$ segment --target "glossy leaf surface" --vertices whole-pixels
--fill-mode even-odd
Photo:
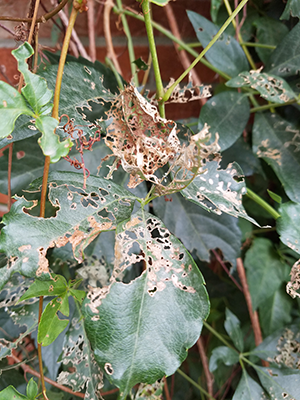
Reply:
[[[136,383],[143,382],[153,383],[165,375],[173,374],[187,355],[187,349],[195,343],[200,334],[203,320],[207,317],[209,310],[209,303],[202,276],[192,258],[178,239],[169,232],[158,218],[141,210],[125,222],[120,224],[117,230],[115,252],[116,257],[111,286],[90,290],[82,308],[85,318],[85,326],[94,351],[96,360],[104,369],[109,379],[120,388],[122,400]],[[132,265],[142,261],[145,265],[145,269],[139,277],[127,284],[117,281],[120,274]]]

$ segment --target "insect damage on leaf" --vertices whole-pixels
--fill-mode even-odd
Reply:
[[[275,149],[270,148],[269,145],[269,139],[264,139],[266,140],[262,140],[261,145],[258,147],[257,154],[258,157],[262,158],[266,157],[267,158],[272,159],[277,162],[277,163],[280,167],[282,163],[281,158],[282,156],[280,150],[275,148]]]
[[[166,104],[171,103],[186,103],[192,101],[198,100],[203,98],[207,98],[211,96],[211,85],[205,85],[197,86],[193,85],[192,81],[189,75],[189,83],[181,89],[178,84],[174,89],[170,97],[166,102]],[[174,84],[175,80],[171,77],[169,84],[166,86],[165,91],[169,88]]]
[[[279,354],[273,358],[267,360],[271,362],[275,362],[280,365],[284,365],[289,368],[294,369],[300,369],[300,332],[295,333],[293,330],[286,328],[284,332],[280,337],[276,348]]]
[[[293,298],[299,297],[300,299],[300,294],[298,291],[300,288],[300,260],[298,260],[293,266],[290,273],[291,277],[291,278],[290,282],[287,283],[286,290],[289,295]]]

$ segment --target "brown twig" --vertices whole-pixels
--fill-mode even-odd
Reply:
[[[96,49],[95,36],[95,32],[94,13],[95,15],[94,6],[94,0],[89,0],[88,5],[87,17],[88,21],[88,26],[89,46],[89,50],[90,58],[92,62],[95,62],[96,58]]]
[[[170,3],[168,3],[164,8],[172,34],[178,39],[181,40],[181,37],[179,29],[174,12]],[[189,67],[191,63],[185,50],[179,50],[179,46],[178,44],[174,42],[174,46],[176,50],[178,56],[182,65],[185,70]],[[202,85],[202,83],[198,75],[195,70],[192,70],[190,74],[193,84],[198,86]],[[203,98],[199,99],[201,105],[204,105],[206,102],[206,98]]]
[[[227,274],[228,276],[233,282],[237,287],[239,290],[243,292],[243,288],[242,287],[232,275],[229,270],[226,266],[224,262],[221,258],[216,250],[212,249],[212,253],[213,253],[217,260],[220,264]]]
[[[263,340],[257,311],[253,312],[252,301],[250,293],[244,266],[241,258],[237,258],[237,270],[243,289],[243,293],[245,298],[249,313],[252,327],[253,329],[255,341],[256,346],[257,346],[262,343]],[[265,366],[269,366],[269,363],[263,360],[262,359],[262,364]]]
[[[106,0],[105,2],[103,19],[103,23],[104,33],[107,49],[107,56],[113,63],[118,73],[122,76],[122,72],[117,57],[115,53],[111,34],[110,25],[110,16],[111,10],[114,6],[114,4],[112,0]]]
[[[165,399],[167,400],[171,400],[171,396],[170,395],[168,386],[166,377],[163,377],[164,385]]]
[[[12,35],[15,36],[15,32],[8,28],[2,24],[0,22],[0,27],[8,32]]]
[[[213,397],[213,377],[210,371],[209,370],[208,361],[205,350],[202,337],[200,337],[197,342],[197,345],[199,353],[203,368],[204,373],[206,380],[207,390],[211,397]]]

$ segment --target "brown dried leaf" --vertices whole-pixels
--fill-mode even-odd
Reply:
[[[300,293],[296,292],[299,290],[300,286],[300,258],[293,266],[290,273],[291,277],[291,281],[287,283],[286,290],[289,295],[293,298],[299,297],[300,299]]]
[[[211,85],[205,85],[198,86],[193,84],[190,79],[188,84],[182,88],[178,85],[174,89],[170,97],[166,102],[166,104],[171,103],[186,103],[192,101],[198,100],[203,98],[207,98],[211,96]],[[166,90],[174,84],[175,80],[171,78],[169,83],[166,88]]]

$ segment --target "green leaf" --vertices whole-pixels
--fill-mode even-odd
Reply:
[[[277,232],[279,233],[281,241],[286,245],[299,254],[300,254],[300,205],[292,202],[288,202],[280,205],[279,211],[282,216],[276,220]]]
[[[228,165],[226,170],[220,170],[217,161],[211,161],[206,164],[206,170],[204,174],[196,176],[196,178],[184,189],[181,192],[183,196],[210,212],[210,211],[220,215],[224,212],[235,217],[241,217],[248,220],[254,224],[259,226],[256,221],[247,215],[242,203],[242,195],[246,193],[246,189],[242,172],[238,164],[234,163]],[[239,178],[238,182],[235,178]]]
[[[290,16],[296,17],[300,18],[300,4],[298,0],[288,0],[283,13],[282,14],[280,18],[281,19],[287,20],[290,19]]]
[[[243,368],[242,372],[242,376],[237,387],[233,396],[232,400],[255,400],[263,398],[262,396],[264,392],[262,388],[254,379],[250,377],[245,368]]]
[[[66,292],[59,297],[54,298],[46,307],[42,314],[38,330],[38,343],[42,344],[42,346],[46,346],[50,345],[67,326],[69,322],[69,319],[60,319],[58,315],[58,311],[62,314],[67,317],[69,316],[69,302],[68,297]]]
[[[171,196],[171,201],[166,201],[162,198],[155,199],[153,203],[155,212],[163,221],[167,227],[175,236],[179,238],[187,249],[191,252],[195,250],[198,256],[201,260],[209,262],[210,258],[210,250],[215,249],[219,249],[223,252],[224,259],[234,265],[240,253],[241,234],[238,225],[238,220],[225,214],[219,215],[207,212],[197,205],[188,201],[178,193]]]
[[[33,400],[37,397],[38,393],[38,387],[35,381],[34,381],[32,377],[28,383],[26,390],[27,397],[31,400]]]
[[[18,62],[18,70],[23,74],[26,85],[22,89],[22,93],[34,111],[36,116],[41,115],[42,108],[49,103],[53,95],[52,91],[48,89],[46,80],[35,74],[29,71],[28,65],[26,61],[29,57],[33,55],[34,51],[29,43],[25,42],[18,48],[12,51],[12,55],[15,57]],[[47,111],[51,112],[51,108]]]
[[[211,3],[210,13],[212,21],[215,23],[217,22],[217,20],[218,12],[223,2],[222,0],[212,0]]]
[[[234,350],[228,347],[224,346],[220,346],[213,349],[212,354],[209,361],[209,369],[212,373],[213,372],[218,369],[219,365],[221,364],[225,364],[226,366],[230,366],[235,364],[239,362],[239,353]]]
[[[2,230],[0,238],[0,249],[7,254],[9,268],[5,267],[1,268],[0,283],[0,288],[8,281],[13,273],[18,272],[27,277],[39,277],[49,280],[48,261],[46,257],[47,249],[55,245],[60,247],[70,242],[72,245],[74,256],[78,261],[82,261],[84,248],[97,237],[101,231],[113,230],[118,223],[129,217],[136,197],[118,185],[101,178],[89,176],[86,189],[82,189],[83,179],[80,174],[74,173],[55,172],[49,175],[49,199],[54,207],[59,207],[55,217],[45,219],[32,216],[23,211],[27,208],[32,208],[33,204],[20,197],[9,213],[4,216],[3,222],[6,226]],[[38,191],[42,182],[40,178],[31,185],[32,191]]]
[[[238,73],[248,69],[249,67],[247,59],[242,48],[236,40],[231,36],[224,33],[206,54],[207,60],[214,66],[233,77],[239,74]],[[193,26],[197,36],[197,37],[204,49],[217,33],[220,28],[202,16],[192,11],[187,11],[188,17]]]
[[[0,392],[0,400],[24,400],[22,399],[28,400],[28,397],[21,394],[12,386],[9,386]]]
[[[246,254],[245,261],[245,265],[250,292],[252,300],[253,310],[255,310],[266,300],[275,293],[282,283],[287,277],[287,266],[283,263],[278,254],[274,249],[272,242],[270,240],[263,238],[255,238],[251,247]]]
[[[269,195],[273,200],[279,204],[283,203],[282,202],[282,200],[281,196],[280,196],[268,189],[267,190],[267,191]]]
[[[171,234],[157,217],[141,210],[129,219],[118,226],[115,245],[116,253],[115,266],[110,287],[91,289],[82,307],[85,318],[85,326],[98,363],[103,367],[111,381],[120,388],[120,399],[124,399],[132,387],[137,383],[142,382],[151,384],[165,375],[172,375],[187,356],[187,351],[197,340],[202,329],[203,319],[207,318],[209,307],[208,298],[201,273],[190,255],[178,239]],[[141,275],[128,284],[116,281],[121,273],[136,262],[142,262],[145,268]]]
[[[256,34],[257,40],[259,44],[263,44],[277,46],[285,35],[287,35],[289,31],[286,25],[279,21],[269,17],[265,16],[256,19],[253,24],[256,28]],[[273,50],[268,48],[256,47],[255,49],[262,62],[266,64]]]
[[[27,107],[26,102],[22,95],[14,88],[8,84],[0,80],[0,113],[1,127],[0,138],[4,138],[11,134],[14,129],[16,119],[22,114],[33,115],[32,111]]]
[[[24,294],[19,300],[19,302],[32,298],[43,296],[57,296],[61,295],[66,292],[67,288],[67,283],[64,277],[60,275],[51,274],[51,280],[45,281],[41,281],[35,280],[32,284]]]
[[[170,0],[150,0],[150,2],[159,6],[163,6],[167,5]]]
[[[266,66],[266,72],[272,75],[275,75],[283,77],[287,77],[295,75],[298,75],[299,71],[300,55],[300,44],[298,39],[300,34],[300,23],[298,22],[296,26],[284,37],[277,47],[272,53],[270,57]]]
[[[55,163],[59,161],[61,157],[67,156],[72,145],[71,138],[68,138],[62,142],[60,142],[59,137],[55,132],[58,124],[57,120],[49,116],[41,116],[36,119],[36,125],[42,134],[42,138],[39,138],[38,142],[45,156],[49,156],[51,163]]]
[[[226,331],[229,336],[237,349],[242,353],[244,349],[244,345],[243,334],[240,327],[240,322],[238,318],[227,308],[226,309],[226,313],[225,311],[226,319],[224,325]]]
[[[149,65],[143,61],[143,60],[141,57],[137,59],[132,62],[133,63],[137,66],[139,70],[141,70],[145,71],[149,69]]]
[[[300,398],[300,371],[296,369],[271,367],[262,367],[254,366],[257,372],[260,380],[267,393],[269,394],[271,398],[275,398],[289,400],[294,400]]]
[[[268,113],[257,113],[255,117],[253,129],[253,150],[259,157],[264,159],[272,168],[276,174],[290,199],[296,202],[300,202],[300,187],[298,183],[300,174],[300,152],[299,130],[290,122],[282,118],[279,115]]]
[[[288,84],[284,79],[277,76],[264,73],[260,72],[261,68],[257,70],[253,70],[249,72],[245,71],[241,73],[236,77],[227,82],[226,85],[230,87],[250,87],[258,91],[263,98],[269,101],[276,103],[284,103],[288,101],[297,98],[295,94]]]
[[[94,359],[90,344],[85,331],[83,318],[78,304],[75,303],[75,310],[72,316],[72,323],[65,335],[62,353],[59,359],[63,364],[65,366],[57,378],[57,382],[62,385],[67,385],[71,387],[73,391],[77,392],[78,391],[86,390],[85,396],[90,400],[97,400],[101,398],[99,389],[102,387],[102,374],[97,364]],[[70,366],[73,368],[68,368]]]
[[[249,102],[247,98],[244,94],[232,91],[225,91],[214,96],[207,101],[201,109],[198,126],[200,131],[206,122],[210,128],[209,130],[212,135],[211,140],[212,142],[214,139],[216,134],[218,133],[219,137],[218,143],[223,151],[230,147],[241,135],[247,124],[250,114]]]
[[[277,290],[274,294],[264,301],[259,307],[259,312],[261,323],[261,327],[265,336],[269,335],[275,331],[291,323],[292,318],[290,314],[292,309],[292,301],[286,291],[282,289]]]
[[[86,292],[82,290],[70,289],[69,290],[70,295],[74,297],[80,304],[82,303],[86,295]]]

